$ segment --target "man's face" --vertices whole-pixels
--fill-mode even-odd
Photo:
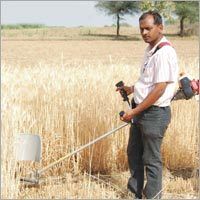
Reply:
[[[147,43],[154,44],[154,42],[156,42],[160,37],[162,33],[163,27],[163,25],[162,24],[158,25],[159,24],[154,24],[154,19],[152,15],[148,15],[146,18],[140,21],[140,32],[142,36],[144,41]]]

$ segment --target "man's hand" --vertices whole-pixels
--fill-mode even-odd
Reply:
[[[127,95],[129,95],[134,92],[134,88],[132,85],[131,87],[127,86],[123,86],[121,87],[117,87],[116,91],[120,91],[118,92],[122,93],[120,92],[122,88],[123,89],[126,91]]]
[[[125,122],[130,122],[134,116],[134,109],[129,109],[131,110],[126,111],[122,117],[120,117],[121,120]]]

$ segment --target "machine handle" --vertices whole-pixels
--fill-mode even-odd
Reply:
[[[120,89],[120,93],[123,98],[123,101],[129,101],[127,93],[124,89]],[[124,85],[123,81],[118,82],[115,86],[118,87],[123,87]]]
[[[122,111],[119,113],[120,117],[124,117],[123,116],[125,113],[126,112]]]

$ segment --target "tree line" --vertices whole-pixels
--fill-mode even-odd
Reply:
[[[159,12],[164,18],[168,23],[172,23],[175,19],[173,18],[178,18],[180,26],[180,29],[179,34],[181,37],[185,35],[185,22],[194,23],[199,21],[199,1],[153,1],[147,0],[145,1],[100,1],[94,6],[99,10],[104,12],[108,15],[109,15],[113,16],[116,20],[116,35],[119,36],[120,30],[120,20],[123,20],[123,16],[127,14],[132,15],[136,14],[140,12],[144,12],[150,10],[155,10]]]
[[[43,24],[32,24],[24,23],[20,23],[18,24],[1,24],[1,28],[2,30],[5,29],[27,29],[31,28],[29,29],[38,28],[36,29],[40,28],[44,28],[47,26]]]

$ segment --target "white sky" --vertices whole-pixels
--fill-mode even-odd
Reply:
[[[105,13],[98,10],[94,7],[97,1],[1,1],[1,24],[5,24],[28,23],[37,23],[44,24],[50,26],[59,26],[74,27],[82,25],[83,26],[98,26],[111,25],[116,22],[112,17],[105,15]],[[123,21],[133,25],[138,26],[138,21],[139,15],[131,16],[127,15],[123,17],[127,20]]]

